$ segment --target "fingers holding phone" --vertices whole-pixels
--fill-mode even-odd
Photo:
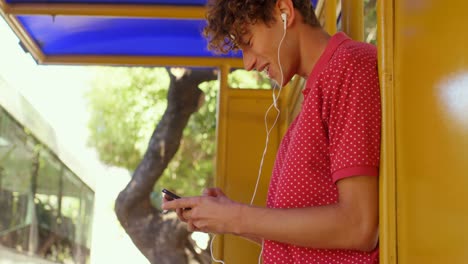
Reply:
[[[242,205],[231,200],[219,189],[208,189],[203,196],[191,197],[185,197],[168,201],[163,204],[163,209],[170,210],[176,210],[180,220],[186,222],[188,225],[188,229],[192,231],[199,231],[220,234],[237,232],[237,227],[241,214]],[[183,208],[191,208],[191,210],[187,210]]]
[[[192,213],[191,208],[173,208],[177,214],[178,218],[182,221],[187,223],[188,227],[188,230],[192,232],[195,231],[200,231],[192,219],[191,215]],[[172,201],[177,200],[181,198],[180,196],[166,189],[162,190],[164,201],[163,199],[163,204],[165,204]],[[214,197],[225,196],[223,192],[218,188],[209,188],[204,190],[203,195],[204,196],[209,196]],[[165,210],[166,212],[169,210]]]
[[[162,192],[164,194],[163,197],[163,204],[165,204],[167,202],[182,198],[180,196],[166,189],[163,189]],[[175,210],[175,211],[179,219],[184,222],[187,222],[187,220],[183,215],[183,213],[184,209],[179,208]],[[164,213],[167,213],[168,211],[169,210],[164,210]]]

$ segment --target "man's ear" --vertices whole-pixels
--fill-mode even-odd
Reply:
[[[278,14],[278,18],[276,19],[282,19],[283,14],[285,14],[287,18],[287,22],[286,27],[287,27],[293,23],[295,19],[295,12],[294,5],[292,1],[293,0],[278,0],[276,3],[276,11]],[[281,23],[283,23],[283,20],[281,20]]]

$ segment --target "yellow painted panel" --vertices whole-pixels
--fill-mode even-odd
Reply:
[[[272,90],[231,89],[227,87],[227,75],[230,66],[224,65],[221,69],[220,79],[221,81],[218,105],[217,150],[216,168],[217,176],[215,180],[216,186],[221,187],[231,199],[247,204],[251,201],[257,179],[260,163],[264,149],[266,136],[265,119],[265,113],[272,103]],[[269,142],[257,193],[253,205],[265,206],[268,186],[276,153],[283,135],[297,113],[302,101],[302,96],[301,92],[305,81],[297,76],[282,90],[278,103],[281,113],[277,123],[270,133]],[[227,263],[257,263],[261,247],[254,243],[238,237],[228,235],[217,237],[214,243],[214,251],[216,259],[222,259]],[[271,110],[267,118],[269,127],[273,124],[277,111]]]
[[[225,145],[225,154],[224,189],[227,195],[234,200],[244,203],[249,203],[253,194],[258,173],[259,166],[264,147],[266,133],[264,123],[264,115],[266,110],[272,101],[271,94],[271,90],[247,90],[229,89],[227,104],[227,118],[225,127],[227,134]],[[226,263],[256,263],[260,252],[260,247],[249,241],[232,236],[225,236],[223,253]],[[280,141],[280,126],[279,121],[270,134],[269,148],[266,155],[258,189],[254,204],[264,206],[266,201],[267,189],[271,173],[276,151]],[[273,122],[273,115],[268,118],[270,126]]]
[[[467,193],[468,181],[468,48],[467,16],[468,2],[464,0],[443,1],[417,0],[395,0],[395,88],[397,204],[397,236],[398,264],[429,263],[468,263],[468,197]]]
[[[264,115],[266,110],[271,103],[271,91],[264,91],[264,96],[251,96],[247,93],[242,97],[230,97],[228,104],[228,119],[227,130],[229,134],[227,141],[227,151],[226,158],[228,162],[226,166],[226,171],[229,181],[226,185],[226,191],[233,199],[245,203],[249,203],[253,193],[259,166],[265,143],[265,139],[266,133],[264,123]],[[255,200],[258,205],[265,206],[266,193],[271,171],[275,156],[279,143],[279,124],[277,124],[270,134],[270,142],[263,169],[259,191]],[[273,111],[271,111],[269,121],[270,127],[273,122]]]

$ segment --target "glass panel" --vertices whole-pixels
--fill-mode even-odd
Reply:
[[[0,107],[0,213],[0,244],[4,246],[16,249],[20,251],[26,251],[29,246],[29,226],[32,216],[29,212],[31,212],[31,189],[30,182],[33,169],[33,148],[34,144],[31,139],[29,142],[26,134],[23,129]]]
[[[0,107],[0,246],[8,247],[20,252],[29,251],[35,258],[39,257],[59,263],[76,263],[82,264],[89,263],[91,236],[91,225],[93,216],[94,192],[90,189],[57,158],[52,152],[37,143],[32,136],[27,134],[24,130],[4,109]],[[6,256],[0,255],[0,261]]]
[[[61,212],[62,214],[62,225],[71,244],[74,263],[89,263],[91,236],[91,226],[93,215],[94,197],[94,193],[89,189],[86,186],[77,176],[67,169],[64,172],[63,191]]]
[[[38,222],[42,229],[43,228],[57,232],[57,222],[56,220],[59,215],[59,194],[61,175],[61,165],[59,160],[46,150],[41,150],[39,162],[39,169],[37,181],[37,187],[35,196],[36,210],[38,217]]]
[[[82,204],[81,200],[81,196],[83,184],[70,170],[66,169],[64,175],[62,205],[61,214],[62,212],[62,225],[66,233],[66,237],[69,239],[71,248],[73,253],[73,258],[75,263],[83,263],[81,259],[83,255],[80,245],[81,245],[82,233],[83,233],[82,226],[81,215],[80,215]]]
[[[94,208],[94,193],[86,187],[84,185],[82,193],[82,208],[81,212],[82,226],[82,236],[81,240],[83,259],[86,261],[83,263],[89,263],[90,252],[91,242],[92,228],[92,224]]]
[[[39,242],[36,253],[40,256],[50,260],[56,261],[60,252],[60,250],[57,245],[58,241],[60,240],[61,228],[59,221],[60,192],[61,176],[61,163],[54,155],[45,149],[42,149],[40,153],[36,192],[35,193],[35,206],[38,224]]]

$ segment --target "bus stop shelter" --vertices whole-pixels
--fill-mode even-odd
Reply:
[[[0,9],[6,21],[20,39],[20,44],[39,64],[54,65],[95,65],[205,67],[219,68],[220,88],[218,109],[216,185],[224,189],[227,195],[235,200],[248,203],[252,194],[256,179],[250,176],[256,174],[261,153],[264,146],[265,129],[263,120],[265,111],[271,103],[271,90],[232,89],[227,86],[227,75],[233,69],[243,67],[241,52],[224,55],[217,55],[207,50],[207,43],[201,33],[205,24],[205,10],[206,0],[8,0],[0,0]],[[317,15],[327,31],[332,34],[337,31],[337,25],[355,39],[363,40],[363,1],[334,1],[312,0]],[[282,113],[279,123],[271,133],[269,149],[265,159],[265,167],[263,175],[270,175],[276,150],[287,127],[299,110],[301,99],[301,89],[305,81],[296,77],[285,89],[279,103]],[[228,263],[250,263],[257,259],[260,248],[241,239],[227,235],[216,240],[215,255],[222,258]],[[261,177],[258,194],[254,204],[264,205],[269,177]],[[249,146],[249,151],[245,151],[245,146]]]

